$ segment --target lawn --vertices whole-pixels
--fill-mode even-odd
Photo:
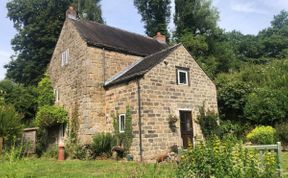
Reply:
[[[177,165],[173,164],[157,164],[159,165],[151,164],[142,164],[134,162],[125,162],[109,160],[84,161],[76,160],[72,160],[60,161],[44,159],[26,159],[19,161],[10,163],[6,161],[7,162],[0,162],[0,177],[35,178],[42,177],[51,178],[66,178],[64,177],[74,178],[85,177],[83,178],[98,177],[104,178],[139,177],[143,178],[158,177],[176,177],[175,172]],[[284,178],[288,178],[288,152],[284,152],[282,156],[282,160],[283,172]]]
[[[112,178],[131,177],[148,177],[146,178],[155,177],[175,177],[175,173],[176,165],[172,164],[143,164],[132,162],[119,162],[111,160],[82,161],[78,160],[58,161],[54,160],[40,159],[36,159],[32,160],[31,159],[27,160],[23,160],[15,162],[10,164],[7,162],[0,162],[0,177],[11,177],[28,178],[49,177],[56,178],[60,177],[62,178],[66,177],[73,178],[85,177],[83,178],[98,177]]]

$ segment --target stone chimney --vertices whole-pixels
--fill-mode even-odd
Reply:
[[[71,19],[77,20],[77,13],[74,6],[69,6],[69,7],[66,12],[66,19],[70,18]]]
[[[159,42],[162,43],[166,44],[166,36],[161,34],[160,32],[157,32],[156,36],[152,37],[155,39]]]

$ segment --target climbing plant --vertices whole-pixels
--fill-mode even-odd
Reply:
[[[120,145],[123,145],[124,147],[125,152],[128,153],[130,149],[132,143],[133,137],[132,119],[132,117],[131,110],[129,106],[126,106],[126,111],[125,115],[126,115],[124,128],[124,132],[122,133],[119,132],[119,113],[117,110],[116,113],[111,117],[113,117],[113,121],[114,133],[117,139],[117,143]]]

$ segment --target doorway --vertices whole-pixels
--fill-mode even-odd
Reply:
[[[180,113],[180,123],[181,137],[183,141],[183,147],[186,148],[191,144],[193,143],[193,134],[192,115],[191,111],[179,111]]]

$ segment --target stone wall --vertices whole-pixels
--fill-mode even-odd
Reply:
[[[187,110],[192,112],[194,136],[202,136],[201,130],[199,126],[195,121],[199,112],[199,108],[205,106],[206,110],[209,109],[217,112],[217,107],[216,90],[215,86],[182,45],[173,52],[162,62],[150,70],[140,81],[142,128],[142,136],[143,154],[144,160],[149,161],[158,155],[167,152],[172,145],[177,145],[182,146],[182,140],[180,130],[180,123],[179,119],[176,124],[177,128],[177,132],[172,132],[168,123],[168,118],[170,114],[177,116],[179,118],[179,110]],[[106,90],[106,109],[105,111],[108,122],[110,126],[112,122],[111,114],[117,110],[120,112],[125,112],[125,106],[130,105],[132,113],[134,137],[131,152],[134,156],[136,160],[139,160],[139,138],[138,115],[138,101],[136,81],[126,84],[116,85]],[[177,85],[176,80],[176,67],[184,67],[189,68],[190,86]]]
[[[61,33],[56,46],[49,66],[48,70],[54,89],[58,89],[60,98],[56,104],[63,106],[68,111],[70,119],[74,110],[74,112],[78,112],[79,120],[79,138],[82,143],[89,143],[93,135],[98,132],[106,132],[106,125],[104,108],[105,104],[105,91],[103,87],[104,81],[108,79],[128,66],[140,58],[138,56],[128,55],[93,47],[94,46],[87,46],[87,43],[81,37],[73,24],[71,20],[65,20]],[[61,53],[67,49],[69,49],[69,55],[68,64],[61,66]]]
[[[204,105],[207,111],[208,108],[217,112],[217,99],[215,86],[182,45],[181,45],[162,62],[153,68],[145,75],[143,80],[141,80],[141,99],[143,110],[142,109],[143,133],[143,156],[148,160],[160,154],[168,151],[172,145],[177,145],[182,146],[183,143],[181,138],[180,127],[180,119],[176,122],[177,130],[174,134],[169,127],[168,118],[170,114],[177,116],[179,119],[179,110],[185,110],[192,111],[193,127],[193,136],[202,136],[201,130],[199,126],[195,121],[199,112],[199,108]],[[189,68],[189,75],[190,85],[177,85],[176,78],[176,67],[182,67]]]
[[[88,100],[86,86],[88,79],[87,69],[89,65],[87,62],[87,54],[88,48],[86,43],[81,37],[70,20],[65,20],[61,33],[55,48],[51,61],[49,65],[48,70],[49,75],[52,82],[53,88],[59,92],[59,100],[55,104],[62,106],[68,111],[70,117],[72,116],[72,112],[78,112],[80,122],[85,117],[86,111],[85,111],[88,104]],[[68,62],[65,66],[61,66],[61,58],[62,52],[67,49],[69,49],[69,55]],[[83,127],[83,125],[80,126]]]
[[[134,159],[139,160],[140,157],[139,152],[140,149],[139,144],[139,140],[138,111],[138,93],[137,82],[135,81],[130,81],[132,82],[111,87],[110,88],[106,90],[105,98],[106,102],[105,106],[106,120],[106,126],[107,132],[112,132],[114,131],[113,124],[113,114],[116,115],[116,111],[119,114],[125,114],[126,110],[126,106],[130,106],[132,116],[133,138],[132,144],[130,150],[134,157]]]

